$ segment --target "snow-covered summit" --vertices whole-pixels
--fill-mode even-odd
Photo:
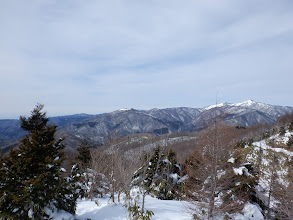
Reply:
[[[254,101],[252,100],[249,100],[239,103],[232,104],[231,107],[252,109],[263,112],[271,116],[278,117],[285,114],[289,112],[292,112],[293,108],[291,107],[282,106],[272,105]]]
[[[263,109],[273,108],[274,106],[275,105],[264,104],[266,103],[257,102],[253,100],[248,100],[243,102],[237,103],[228,103],[226,102],[213,105],[209,106],[204,108],[204,110],[207,110],[212,109],[218,107],[236,107],[247,108],[259,110],[265,110]]]
[[[206,110],[213,109],[213,108],[227,106],[232,105],[232,104],[225,102],[224,103],[220,103],[203,108]]]
[[[262,108],[272,106],[267,104],[266,104],[259,102],[257,102],[252,100],[248,100],[240,103],[231,104],[231,106],[249,107],[252,108]]]
[[[232,104],[235,106],[249,106],[259,103],[252,100],[248,100],[240,103],[238,103]]]
[[[129,112],[131,112],[135,111],[139,112],[140,110],[132,108],[122,108],[118,109],[112,112],[108,113],[105,114],[115,115],[126,114]]]
[[[234,107],[245,107],[254,108],[254,107],[258,109],[258,108],[262,107],[260,108],[266,107],[271,105],[265,104],[251,100],[248,100],[243,102],[237,103],[231,103],[223,102],[225,103],[220,103],[206,107],[205,106],[204,110],[214,109],[212,108],[221,107],[225,107],[223,106],[229,107],[227,106]]]
[[[259,123],[263,123],[270,124],[275,121],[281,116],[293,111],[293,107],[272,105],[259,102],[252,100],[247,100],[247,101],[236,103],[231,104],[227,102],[209,106],[205,108],[202,108],[202,110],[205,115],[210,114],[209,111],[217,108],[218,109],[226,114],[231,115],[229,124],[242,124],[245,126],[255,125]]]
[[[131,108],[122,108],[117,111],[128,111],[133,109]]]
[[[141,111],[139,109],[129,108],[123,108],[119,109],[111,113],[118,113],[130,111]]]

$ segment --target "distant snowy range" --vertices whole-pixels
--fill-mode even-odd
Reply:
[[[260,124],[271,124],[277,121],[279,117],[284,115],[293,111],[293,107],[287,106],[278,106],[249,100],[241,103],[219,103],[206,107],[200,108],[180,107],[159,109],[141,110],[130,108],[119,109],[113,112],[95,115],[84,114],[80,114],[65,116],[51,117],[50,122],[59,126],[57,136],[66,138],[65,144],[70,148],[75,148],[82,140],[86,140],[94,146],[99,146],[103,144],[108,140],[109,136],[113,136],[118,137],[136,134],[145,133],[156,135],[162,135],[183,132],[190,132],[203,130],[209,126],[213,121],[215,117],[221,117],[221,122],[229,126],[240,126],[245,127]],[[0,149],[5,152],[12,146],[16,146],[21,138],[26,134],[21,128],[19,120],[4,119],[0,121]]]

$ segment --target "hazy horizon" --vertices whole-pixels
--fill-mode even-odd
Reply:
[[[49,112],[47,110],[46,106],[44,106],[44,110],[47,114],[48,117],[52,117],[65,116],[74,115],[85,114],[92,115],[96,115],[113,112],[114,111],[126,109],[145,110],[150,110],[155,108],[157,107],[152,108],[144,109],[131,108],[133,107],[115,109],[111,111],[105,112],[90,112],[92,113],[86,112],[76,112],[68,113],[52,114]],[[174,108],[186,107],[189,108],[207,108],[207,107],[216,105],[224,103],[234,104],[237,103],[242,103],[251,100],[251,99],[247,100],[246,100],[239,102],[232,103],[228,102],[216,102],[210,105],[204,106],[192,107],[194,106],[172,106],[160,108],[157,109]],[[0,120],[7,119],[19,119],[20,116],[30,116],[30,112],[32,109],[31,110],[24,114],[19,115],[19,116],[9,118],[1,117],[0,115]],[[270,105],[275,105],[270,103],[259,102],[259,103],[269,104]],[[256,100],[252,100],[252,101],[257,102]],[[285,106],[289,106],[290,105],[283,105]],[[291,106],[289,107],[293,107],[293,106]]]

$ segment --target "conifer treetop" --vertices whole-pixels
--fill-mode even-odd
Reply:
[[[46,116],[46,113],[42,111],[44,105],[38,104],[31,113],[30,118],[21,117],[21,127],[28,132],[21,142],[19,149],[11,150],[10,154],[0,166],[0,181],[1,185],[0,190],[0,195],[2,195],[0,202],[0,219],[21,219],[25,220],[30,218],[37,219],[49,219],[49,214],[46,209],[57,210],[64,210],[74,214],[76,206],[76,200],[78,197],[78,191],[76,181],[74,174],[66,175],[61,163],[65,159],[62,151],[65,146],[62,142],[62,139],[55,140],[56,125],[47,125],[49,120]]]
[[[47,124],[49,120],[49,118],[47,118],[47,113],[42,111],[44,107],[44,105],[38,103],[31,113],[31,116],[28,118],[24,117],[26,116],[22,116],[20,117],[21,123],[21,128],[25,130],[26,131],[34,132],[42,130]]]

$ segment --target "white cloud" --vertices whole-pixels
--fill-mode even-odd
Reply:
[[[123,107],[145,108],[175,106],[203,106],[212,104],[218,91],[224,101],[237,101],[249,98],[274,104],[293,105],[288,93],[292,93],[289,83],[292,78],[292,66],[290,58],[292,57],[293,13],[293,4],[287,1],[238,1],[226,0],[217,2],[200,0],[196,1],[136,1],[132,0],[124,1],[80,1],[76,0],[66,1],[32,1],[28,2],[13,0],[0,2],[0,99],[1,103],[0,118],[21,114],[37,102],[45,103],[47,110],[53,114],[82,112],[97,113]]]

